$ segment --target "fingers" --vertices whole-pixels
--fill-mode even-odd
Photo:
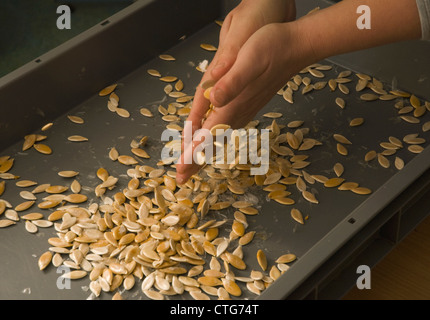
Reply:
[[[232,67],[220,78],[213,88],[210,95],[210,100],[215,107],[222,107],[228,104],[233,99],[239,95],[247,85],[259,77],[266,70],[266,63],[264,63],[264,57],[259,57],[250,50],[244,48],[241,51]]]

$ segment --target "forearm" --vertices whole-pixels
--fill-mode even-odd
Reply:
[[[414,39],[419,39],[421,36],[421,29],[420,20],[417,7],[415,0],[345,0],[327,8],[303,17],[296,21],[298,31],[307,50],[313,56],[313,60],[317,61],[331,56],[400,41]],[[357,20],[362,13],[357,13],[357,8],[361,5],[367,5],[370,9],[371,24],[370,29],[359,29],[357,26]]]

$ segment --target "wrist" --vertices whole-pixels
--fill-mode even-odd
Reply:
[[[310,35],[310,33],[307,29],[307,25],[302,23],[301,19],[290,22],[284,23],[280,26],[284,29],[284,33],[287,35],[285,51],[290,53],[286,57],[294,63],[289,65],[295,65],[297,69],[296,72],[324,58],[316,48],[316,44],[314,39]]]

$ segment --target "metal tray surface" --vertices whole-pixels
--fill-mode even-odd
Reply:
[[[355,92],[355,75],[349,84],[350,94],[346,96],[338,90],[331,93],[328,87],[302,95],[297,91],[294,96],[295,103],[291,105],[280,96],[275,96],[255,118],[261,120],[260,128],[270,125],[271,120],[262,118],[262,114],[269,111],[283,112],[283,117],[276,120],[281,125],[293,120],[304,120],[303,127],[311,128],[308,137],[319,139],[324,144],[296,154],[309,154],[310,167],[303,169],[310,173],[334,177],[333,165],[339,161],[346,167],[343,176],[347,181],[354,181],[373,190],[372,195],[364,196],[325,187],[320,183],[308,184],[308,190],[314,192],[319,201],[318,206],[303,199],[294,186],[288,188],[296,202],[295,206],[284,206],[268,200],[260,188],[254,187],[249,192],[259,199],[260,214],[248,217],[249,229],[257,232],[254,240],[243,248],[245,261],[249,268],[245,271],[234,270],[235,275],[248,276],[251,269],[259,270],[255,254],[259,248],[266,253],[270,267],[280,255],[290,252],[296,254],[298,258],[281,278],[266,289],[259,299],[283,299],[347,241],[430,166],[430,150],[427,146],[420,155],[412,154],[403,148],[395,154],[405,159],[406,167],[400,171],[394,168],[392,155],[390,168],[384,169],[374,160],[368,163],[362,159],[368,150],[382,150],[378,144],[392,136],[400,138],[409,133],[418,133],[428,141],[430,133],[421,131],[421,124],[430,120],[430,113],[422,117],[419,125],[407,123],[399,119],[393,101],[364,102],[359,99],[360,93]],[[49,137],[45,141],[53,150],[53,154],[48,156],[37,153],[34,149],[21,152],[22,140],[1,151],[0,156],[9,155],[17,159],[11,171],[23,178],[45,183],[70,185],[71,181],[56,175],[59,170],[75,170],[81,172],[77,178],[89,199],[86,205],[96,200],[94,190],[99,181],[95,174],[98,167],[105,167],[112,176],[121,177],[116,188],[107,194],[111,196],[125,187],[129,179],[125,173],[129,167],[111,161],[108,156],[109,148],[116,147],[120,154],[130,154],[130,141],[146,135],[150,137],[146,149],[152,158],[141,162],[154,166],[161,151],[160,135],[166,124],[157,112],[158,105],[165,105],[174,100],[164,94],[163,89],[166,84],[147,74],[147,69],[157,69],[164,75],[175,75],[184,81],[186,93],[193,94],[202,74],[194,68],[199,62],[213,58],[213,53],[202,50],[198,45],[205,43],[218,44],[219,27],[213,22],[164,52],[175,56],[176,62],[164,61],[155,56],[128,74],[117,78],[118,88],[114,91],[120,96],[120,105],[131,112],[131,118],[122,118],[106,109],[107,98],[98,96],[96,92],[90,97],[56,118],[53,127],[44,133]],[[1,230],[0,299],[92,299],[88,278],[72,281],[71,289],[59,290],[57,286],[59,274],[52,265],[42,272],[38,270],[37,261],[39,256],[50,247],[46,240],[56,234],[54,228],[40,229],[36,235],[25,232],[24,224],[21,220],[16,225]],[[343,134],[352,141],[347,157],[337,154],[333,133]],[[6,181],[6,192],[1,196],[15,206],[22,201],[18,194],[22,189],[15,186],[14,181]],[[228,237],[234,210],[228,209],[221,212],[210,212],[206,219],[229,219],[223,234]],[[333,64],[333,69],[325,73],[325,79],[317,79],[309,75],[313,82],[336,77],[345,67],[330,61],[323,61],[324,64]],[[310,218],[302,226],[292,219],[289,213],[292,207],[298,208]],[[122,293],[123,297],[129,299],[147,299],[141,291],[139,280],[133,289]],[[67,136],[77,134],[90,138],[88,142],[77,143],[68,141]],[[355,117],[365,117],[365,123],[359,127],[349,127],[348,122]],[[66,115],[78,115],[85,119],[85,124],[79,125],[69,121]],[[148,107],[155,115],[154,119],[143,117],[139,112],[140,107]],[[340,109],[334,101],[337,96],[345,98],[347,104],[345,109]],[[243,286],[243,294],[239,299],[258,299]],[[191,299],[188,293],[181,297],[175,296],[170,299]],[[111,299],[111,294],[101,293],[100,299]],[[313,5],[321,2],[309,1],[305,5]]]

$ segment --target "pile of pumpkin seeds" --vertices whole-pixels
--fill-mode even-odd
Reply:
[[[122,294],[138,284],[149,299],[162,299],[187,293],[194,299],[228,299],[241,296],[243,289],[258,295],[280,277],[298,257],[287,250],[281,257],[267,257],[263,249],[253,253],[260,269],[249,270],[243,258],[248,253],[244,249],[254,238],[256,231],[249,229],[247,217],[259,214],[259,199],[251,193],[255,188],[262,189],[267,193],[267,199],[288,207],[291,218],[298,224],[305,225],[310,213],[298,210],[294,192],[314,206],[320,202],[310,186],[318,182],[326,188],[352,192],[359,195],[369,195],[373,190],[348,179],[342,162],[335,163],[330,176],[312,172],[311,157],[306,151],[324,145],[306,125],[304,119],[293,119],[284,125],[276,120],[284,115],[280,112],[267,112],[259,119],[252,120],[244,129],[263,127],[270,130],[270,167],[265,175],[250,175],[251,164],[207,164],[183,185],[176,184],[175,158],[159,160],[154,167],[144,162],[157,157],[144,149],[148,140],[158,138],[145,136],[130,143],[130,154],[120,154],[113,145],[107,156],[125,166],[129,180],[126,188],[119,190],[117,184],[120,178],[111,175],[108,168],[94,168],[95,173],[100,182],[94,190],[94,200],[81,193],[82,186],[76,178],[80,173],[71,169],[58,172],[59,176],[73,180],[69,185],[39,184],[10,173],[15,160],[9,156],[0,156],[0,197],[6,188],[6,180],[17,180],[16,185],[21,188],[35,187],[32,191],[19,192],[24,201],[14,206],[6,200],[0,200],[0,214],[6,218],[0,220],[0,228],[11,226],[23,219],[27,232],[37,233],[39,228],[55,227],[56,236],[48,239],[49,249],[39,257],[38,265],[41,271],[51,264],[55,267],[66,266],[73,271],[62,276],[71,279],[89,278],[91,294],[98,298],[102,292],[114,292],[113,299],[122,299]],[[430,104],[407,92],[385,89],[382,82],[365,74],[354,74],[347,70],[340,72],[336,78],[326,79],[324,72],[332,69],[331,65],[313,64],[292,77],[277,93],[292,105],[296,94],[306,95],[315,90],[326,90],[334,96],[333,104],[342,109],[351,107],[346,98],[350,90],[345,84],[356,80],[355,91],[362,92],[360,99],[364,101],[393,101],[401,120],[421,127],[422,132],[430,131],[430,120],[421,125],[421,120],[430,109]],[[143,106],[139,111],[143,117],[160,117],[168,129],[182,131],[181,125],[191,111],[193,95],[184,92],[186,82],[173,75],[164,76],[156,69],[147,69],[149,75],[166,83],[163,94],[174,100],[166,105],[158,105],[156,112]],[[381,150],[372,150],[363,155],[364,162],[377,160],[381,168],[389,168],[392,162],[399,171],[406,163],[395,153],[406,146],[410,153],[420,153],[426,140],[417,131],[403,137],[388,136],[386,141],[380,141]],[[100,97],[108,97],[107,110],[125,118],[130,117],[130,112],[121,106],[116,83],[99,91]],[[23,151],[33,147],[42,154],[48,155],[53,152],[48,145],[39,143],[48,137],[40,134],[31,134],[24,137]],[[350,139],[339,133],[332,133],[337,148],[332,151],[346,157],[354,146]],[[78,134],[67,137],[69,141],[85,143],[89,139]],[[356,127],[365,124],[365,118],[358,117],[349,121],[349,126]],[[67,119],[76,124],[83,124],[85,119],[70,114]],[[48,217],[38,211],[22,214],[35,206],[41,210],[51,210]],[[218,50],[214,45],[204,43],[199,47],[210,52]],[[172,62],[176,60],[171,54],[163,54],[158,58]],[[181,142],[173,140],[165,144],[180,150]],[[46,133],[54,124],[49,122],[41,130]],[[204,83],[205,89],[209,90],[214,83]],[[200,64],[195,68],[201,72],[205,71]],[[39,193],[48,193],[44,198],[38,198]],[[209,212],[214,213],[215,219],[209,219]],[[395,154],[394,162],[388,159]],[[243,276],[243,271],[249,271],[247,276]],[[215,129],[229,126],[219,125]],[[213,105],[206,115],[213,110]]]

